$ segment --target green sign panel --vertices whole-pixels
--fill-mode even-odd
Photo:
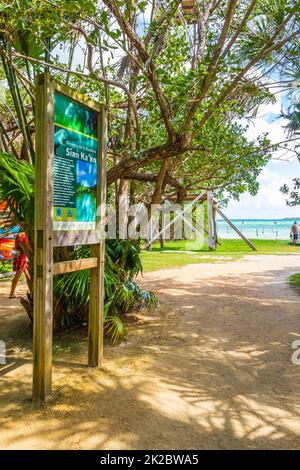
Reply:
[[[98,113],[64,95],[55,90],[54,97],[54,211],[53,217],[54,223],[54,230],[90,230],[96,228],[96,194],[98,167]]]

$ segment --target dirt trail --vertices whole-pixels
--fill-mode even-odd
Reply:
[[[161,304],[155,315],[139,316],[139,324],[131,324],[129,341],[117,347],[106,347],[105,369],[100,371],[85,368],[87,348],[87,330],[78,330],[66,335],[54,335],[54,402],[40,407],[30,402],[31,382],[31,332],[27,318],[16,302],[4,299],[8,289],[8,283],[0,283],[0,339],[6,342],[9,362],[0,369],[0,448],[70,449],[125,449],[212,448],[216,449],[249,448],[300,448],[300,367],[291,363],[292,341],[300,338],[300,298],[297,292],[286,284],[287,275],[300,271],[300,255],[295,255],[269,256],[253,256],[231,263],[192,265],[180,268],[152,272],[142,278],[142,284],[158,292]]]

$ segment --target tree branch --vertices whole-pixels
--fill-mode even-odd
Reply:
[[[206,95],[209,88],[212,82],[216,72],[216,68],[221,52],[223,46],[226,40],[228,32],[230,28],[233,18],[237,3],[237,0],[230,0],[221,34],[220,33],[219,39],[212,58],[210,62],[204,79],[202,83],[201,89],[199,94],[194,98],[184,122],[179,131],[180,135],[185,135],[189,130],[191,126],[194,117],[196,113],[201,102]]]
[[[239,82],[253,66],[257,64],[259,60],[267,55],[271,52],[278,50],[281,46],[285,44],[294,38],[300,35],[300,28],[297,31],[286,38],[270,46],[268,42],[266,47],[249,62],[244,68],[235,78],[228,87],[218,99],[208,110],[204,115],[197,126],[197,128],[192,134],[191,138],[194,139],[198,134],[200,129],[211,116],[214,112],[224,101],[229,95],[236,87]]]
[[[103,0],[103,1],[115,17],[121,29],[131,41],[134,47],[136,48],[143,63],[149,67],[146,70],[147,76],[150,82],[160,108],[168,136],[168,139],[170,143],[174,142],[175,136],[172,121],[172,112],[169,104],[163,93],[159,83],[151,57],[143,43],[136,34],[134,30],[125,18],[119,8],[113,0]]]

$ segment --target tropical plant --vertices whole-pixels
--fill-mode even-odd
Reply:
[[[282,113],[281,117],[282,117],[288,121],[287,126],[286,124],[285,128],[288,132],[288,135],[291,137],[300,135],[300,103],[296,103],[290,107],[287,113]]]
[[[282,113],[281,117],[289,122],[287,124],[285,127],[288,135],[294,143],[294,151],[299,161],[300,161],[300,155],[299,151],[300,147],[299,143],[300,129],[300,104],[295,102],[289,109],[287,113]],[[292,207],[300,205],[300,178],[294,178],[292,188],[285,183],[279,190],[287,197],[286,201],[287,205]]]
[[[7,204],[6,211],[13,224],[17,225],[21,222],[26,221],[26,230],[29,234],[33,227],[34,210],[34,166],[23,160],[18,160],[12,155],[0,152],[0,172],[1,176],[0,181],[0,201],[5,201]]]
[[[142,271],[142,266],[138,247],[127,240],[118,240],[107,240],[106,244],[104,286],[105,284],[105,331],[114,343],[128,334],[122,319],[124,315],[135,310],[145,307],[152,311],[157,305],[157,299],[153,292],[143,291],[133,279]],[[88,316],[89,290],[89,270],[72,273],[55,278],[54,291],[56,302],[54,309],[54,319],[56,327],[69,327],[73,324],[87,320]],[[89,247],[84,246],[76,249],[72,254],[73,259],[90,257]]]

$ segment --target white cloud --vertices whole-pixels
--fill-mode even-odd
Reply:
[[[282,108],[281,98],[278,95],[275,103],[271,103],[260,108],[257,117],[253,119],[252,123],[250,123],[247,133],[249,139],[256,139],[259,134],[267,133],[270,140],[274,144],[282,142],[287,140],[288,138],[287,134],[284,129],[285,121],[279,118]],[[276,152],[274,152],[273,157],[276,158],[282,157],[286,158],[295,156],[292,152],[287,153],[286,149],[280,149]]]
[[[291,164],[284,162],[272,162],[271,160],[263,170],[259,178],[260,190],[256,196],[252,196],[247,193],[242,195],[239,202],[235,201],[230,201],[228,208],[224,211],[232,218],[239,218],[243,219],[256,218],[263,218],[273,219],[289,217],[299,217],[300,212],[300,208],[290,207],[286,205],[286,197],[280,192],[280,188],[284,183],[291,184],[294,177],[300,175],[300,167],[298,162]]]

